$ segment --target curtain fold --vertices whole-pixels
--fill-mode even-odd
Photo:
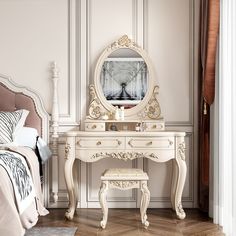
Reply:
[[[219,101],[217,105],[218,110],[215,115],[216,119],[218,118],[218,122],[219,132],[215,134],[215,141],[214,143],[217,147],[215,151],[214,168],[214,176],[213,183],[214,181],[213,210],[213,222],[222,226],[224,234],[228,236],[236,236],[236,157],[236,127],[235,123],[236,119],[236,45],[236,0],[222,0],[221,3],[220,32],[219,49],[219,78],[216,93]]]
[[[210,146],[210,105],[214,102],[215,90],[215,72],[216,54],[218,37],[219,29],[220,7],[220,0],[201,0],[200,17],[200,58],[201,62],[200,77],[200,97],[199,105],[200,103],[199,132],[199,206],[202,211],[208,212],[209,206],[209,168]]]

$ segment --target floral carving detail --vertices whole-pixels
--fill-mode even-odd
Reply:
[[[68,159],[69,154],[71,147],[69,143],[66,143],[65,150],[65,158]]]
[[[130,48],[134,48],[138,51],[140,47],[134,42],[130,39],[129,38],[127,35],[123,35],[121,38],[114,42],[109,46],[108,47],[107,49],[108,51],[113,50],[119,48],[123,48],[125,47]]]
[[[91,156],[91,159],[109,158],[113,158],[127,161],[128,160],[132,160],[138,158],[144,158],[144,157],[152,159],[158,159],[158,155],[157,157],[154,153],[148,154],[149,153],[135,152],[100,152]]]
[[[179,143],[178,147],[178,151],[179,155],[184,162],[185,160],[185,142],[181,142],[183,143]]]
[[[176,209],[177,216],[179,219],[183,219],[187,216],[186,215],[183,209],[181,202],[179,202]]]
[[[101,116],[103,112],[103,107],[98,97],[97,96],[96,89],[95,91],[95,87],[92,83],[92,85],[90,85],[90,93],[91,99],[89,107],[89,112],[88,110],[89,116],[86,118],[93,119],[99,119]]]
[[[149,154],[149,157],[154,159],[158,159],[160,157],[157,157],[154,153],[150,153],[152,154]]]
[[[118,41],[118,43],[120,46],[124,46],[129,47],[131,44],[131,39],[129,39],[127,35],[123,35]]]
[[[140,182],[138,181],[109,181],[110,186],[117,188],[121,188],[123,189],[127,188],[131,188],[135,186]]]
[[[143,112],[139,115],[143,118],[149,117],[147,118],[151,119],[160,119],[161,117],[160,118],[161,113],[161,109],[158,101],[156,97],[157,96],[159,87],[157,86],[155,86],[153,90],[153,92],[152,96],[148,102],[148,103],[145,108]]]
[[[177,206],[177,211],[179,214],[183,214],[184,212],[182,205],[182,204],[180,201]]]

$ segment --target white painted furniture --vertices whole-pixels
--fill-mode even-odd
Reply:
[[[182,207],[181,199],[186,175],[185,148],[185,142],[184,140],[185,132],[171,132],[167,131],[153,132],[139,132],[129,131],[123,132],[111,131],[97,132],[75,131],[67,133],[65,152],[65,178],[69,196],[69,208],[65,215],[67,219],[73,219],[74,214],[78,197],[78,193],[74,187],[74,183],[73,176],[76,176],[75,170],[73,166],[75,159],[79,159],[85,162],[94,162],[104,158],[111,158],[123,160],[132,160],[136,158],[147,158],[156,162],[165,162],[171,160],[173,161],[172,180],[171,199],[172,207],[176,212],[178,219],[185,219],[185,213]]]
[[[73,167],[75,159],[79,159],[85,162],[94,162],[104,158],[110,158],[124,160],[132,160],[138,158],[147,158],[156,162],[165,162],[172,160],[173,164],[172,173],[172,180],[171,199],[172,207],[176,212],[178,219],[185,219],[185,213],[182,207],[181,199],[186,176],[185,147],[185,132],[173,131],[165,131],[165,123],[161,113],[161,108],[158,99],[158,87],[155,83],[155,75],[148,56],[146,52],[134,42],[125,35],[108,46],[101,55],[97,63],[95,71],[94,85],[90,85],[90,94],[91,98],[88,110],[88,115],[84,121],[85,131],[73,131],[66,133],[65,160],[65,178],[69,196],[69,208],[65,215],[67,219],[73,219],[78,197],[77,188],[74,188],[74,179],[77,171]],[[120,103],[126,108],[124,111],[124,117],[117,120],[115,104]],[[137,58],[137,61],[144,61],[140,64],[134,63],[135,60],[127,60],[127,55]],[[142,132],[135,132],[136,123],[140,123]],[[108,58],[113,58],[111,61],[115,63],[108,66],[105,62]],[[136,94],[140,94],[141,89],[144,97],[137,99]],[[122,94],[129,94],[130,100],[125,96]],[[105,95],[111,93],[111,99]],[[117,94],[123,95],[122,100]],[[135,101],[135,106],[130,105]],[[146,90],[142,90],[145,86]],[[118,63],[122,61],[121,65]]]
[[[130,169],[120,168],[118,169],[109,169],[104,172],[101,177],[101,185],[99,193],[99,199],[103,214],[103,218],[100,224],[103,229],[105,229],[107,223],[108,215],[108,208],[106,200],[107,193],[108,189],[114,188],[117,189],[124,190],[136,188],[140,188],[141,192],[141,201],[140,208],[141,220],[145,227],[149,227],[149,222],[147,221],[147,217],[146,212],[150,199],[150,193],[147,186],[148,175],[140,169]]]
[[[52,188],[51,186],[52,192],[52,198],[54,203],[58,201],[58,183],[57,185],[58,177],[58,142],[59,134],[58,136],[59,118],[59,112],[58,95],[58,91],[59,71],[59,67],[58,69],[57,64],[54,60],[51,67],[52,72],[53,92],[52,115],[51,113],[51,140],[52,160]]]

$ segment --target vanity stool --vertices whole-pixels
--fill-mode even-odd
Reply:
[[[108,215],[108,207],[106,202],[106,198],[107,190],[110,188],[114,188],[122,190],[124,190],[136,188],[140,188],[141,190],[141,202],[140,206],[141,220],[145,227],[149,227],[149,222],[147,221],[147,217],[146,212],[150,199],[150,193],[147,186],[148,175],[140,169],[129,169],[122,168],[118,169],[109,169],[104,172],[101,177],[101,185],[99,193],[99,199],[103,214],[103,218],[100,224],[103,229],[105,229],[107,221]]]

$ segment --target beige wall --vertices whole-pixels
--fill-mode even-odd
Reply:
[[[77,125],[85,117],[88,100],[87,85],[93,82],[93,72],[100,53],[107,45],[124,34],[128,35],[147,51],[153,64],[156,75],[155,79],[160,87],[160,102],[167,125],[167,129],[182,130],[186,132],[188,174],[184,192],[184,206],[193,207],[197,205],[197,162],[196,158],[197,142],[197,45],[198,34],[197,33],[199,0],[76,0],[0,0],[0,73],[11,76],[13,80],[38,92],[44,101],[47,111],[51,112],[52,85],[50,78],[50,62],[57,61],[60,71],[59,96],[61,120],[60,131],[69,130],[78,127]],[[140,160],[125,163],[112,160],[103,160],[93,164],[77,163],[81,174],[79,179],[81,196],[80,203],[82,207],[98,207],[97,196],[100,175],[103,170],[111,166],[131,166],[144,168],[150,176],[151,200],[151,207],[165,207],[170,205],[169,198],[171,163],[163,164],[154,164],[150,161]],[[55,207],[67,205],[67,197],[65,189],[63,170],[63,157],[64,139],[63,136],[60,140],[59,175],[59,202],[50,204]],[[135,207],[137,198],[134,192],[110,192],[110,199],[119,202],[112,202],[110,206],[120,206]]]

